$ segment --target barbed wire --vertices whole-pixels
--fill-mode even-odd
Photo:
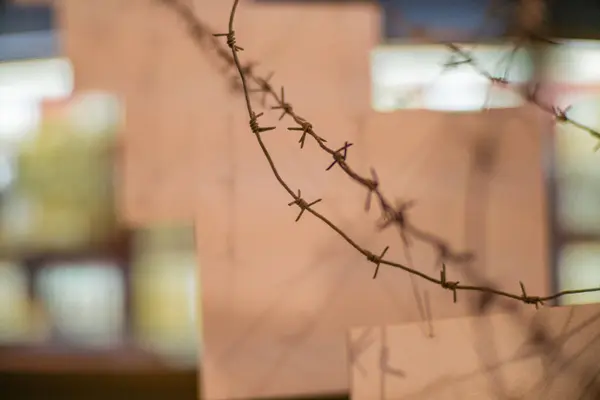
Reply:
[[[297,222],[306,213],[311,214],[325,224],[374,265],[373,280],[377,277],[381,264],[403,270],[451,292],[455,303],[458,291],[482,292],[487,303],[493,295],[515,300],[538,307],[548,301],[569,295],[600,291],[600,287],[574,290],[565,290],[546,296],[529,295],[523,282],[519,282],[520,293],[513,293],[486,286],[465,285],[447,278],[446,263],[453,262],[458,263],[467,262],[473,259],[473,254],[469,252],[460,252],[453,250],[445,240],[412,224],[407,217],[407,211],[414,205],[414,201],[397,201],[393,203],[383,195],[376,171],[371,167],[369,177],[360,175],[347,162],[348,150],[353,144],[349,142],[338,148],[328,147],[326,139],[316,133],[312,124],[305,118],[299,115],[285,97],[285,91],[282,86],[278,92],[270,82],[273,72],[264,78],[257,75],[253,69],[241,64],[238,53],[244,49],[237,44],[234,27],[234,22],[239,0],[233,0],[227,33],[212,34],[215,38],[224,37],[229,52],[225,58],[238,72],[245,101],[250,129],[255,136],[275,178],[293,200],[287,206],[298,206]],[[398,262],[384,258],[390,247],[386,246],[382,251],[376,253],[363,247],[325,216],[314,208],[322,199],[307,201],[302,195],[301,189],[294,190],[283,178],[277,168],[262,138],[262,134],[275,129],[275,126],[263,126],[258,122],[264,113],[255,111],[250,98],[251,93],[263,94],[262,103],[269,97],[276,103],[270,109],[282,111],[279,120],[289,116],[296,125],[286,128],[290,131],[301,132],[299,143],[302,150],[308,136],[314,139],[320,149],[332,156],[332,162],[324,169],[328,171],[337,166],[342,170],[354,181],[366,189],[365,211],[370,209],[373,198],[378,202],[381,212],[381,219],[378,225],[381,230],[394,226],[398,228],[404,245],[408,245],[409,239],[416,239],[433,247],[436,252],[441,269],[439,277],[432,276]],[[551,113],[557,121],[571,124],[587,132],[595,138],[600,139],[600,133],[571,119],[566,115],[567,109],[563,110],[543,104],[538,99],[536,90],[528,92],[525,98],[547,112]],[[445,45],[462,58],[446,65],[450,67],[461,64],[469,64],[480,74],[489,79],[491,83],[509,86],[507,79],[493,76],[479,65],[471,55],[457,45],[448,43]],[[249,80],[256,84],[256,88],[250,88]],[[168,0],[160,0],[164,3],[172,3]],[[223,54],[222,48],[216,53]]]
[[[541,100],[539,96],[539,91],[540,85],[537,83],[529,87],[525,93],[511,85],[506,76],[500,77],[495,76],[483,68],[472,55],[468,51],[453,43],[444,43],[447,48],[455,55],[460,56],[460,60],[452,59],[444,65],[451,68],[459,65],[466,64],[470,65],[477,73],[486,78],[492,83],[512,90],[523,97],[530,103],[536,106],[543,111],[553,116],[556,122],[569,124],[587,133],[599,142],[594,148],[594,152],[600,149],[600,133],[599,131],[572,119],[567,114],[571,107],[560,108],[546,103]],[[559,43],[547,40],[547,44],[557,45]]]

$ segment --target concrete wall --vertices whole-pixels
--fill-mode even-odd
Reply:
[[[423,282],[414,283],[405,273],[384,268],[376,281],[371,280],[372,266],[324,225],[307,216],[295,225],[296,210],[286,205],[290,200],[277,184],[250,130],[241,96],[228,92],[228,82],[220,73],[212,56],[196,48],[179,17],[152,0],[104,0],[101,8],[94,0],[61,0],[60,5],[65,51],[74,63],[77,89],[105,89],[118,92],[126,103],[127,122],[122,139],[122,180],[120,200],[123,218],[133,225],[162,220],[196,220],[203,298],[203,349],[202,370],[206,399],[224,399],[345,391],[349,388],[345,348],[346,329],[351,326],[403,322],[473,313],[468,295],[461,295],[457,305],[451,302],[451,294]],[[277,71],[273,83],[285,84],[287,98],[334,147],[352,140],[349,161],[361,174],[375,166],[387,196],[416,199],[419,203],[410,215],[415,224],[441,236],[458,249],[475,246],[487,255],[474,266],[503,289],[518,291],[518,280],[523,281],[531,293],[544,294],[548,289],[545,213],[539,114],[529,108],[481,113],[451,114],[423,111],[377,114],[370,110],[369,52],[378,42],[380,18],[377,6],[364,2],[310,5],[257,3],[241,0],[235,28],[244,60],[258,60],[260,74]],[[284,178],[310,198],[323,197],[318,208],[373,252],[391,244],[390,257],[408,262],[396,232],[377,233],[373,228],[377,213],[363,213],[364,193],[338,170],[323,172],[331,160],[311,143],[299,152],[296,133],[289,132],[287,118],[278,123],[276,113],[262,122],[276,122],[279,129],[263,135]],[[499,138],[495,178],[491,180],[485,217],[480,217],[466,201],[471,151],[476,141],[491,134]],[[226,30],[230,1],[196,0],[193,4],[197,16],[220,32]],[[428,246],[413,245],[411,252],[415,268],[437,275],[434,252]],[[453,279],[467,279],[454,264],[449,266]],[[417,303],[415,289],[429,315],[423,316]]]

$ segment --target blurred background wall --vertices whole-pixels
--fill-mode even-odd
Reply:
[[[47,398],[48,393],[62,393],[63,398],[90,398],[91,388],[103,387],[131,398],[135,390],[142,396],[179,393],[180,398],[195,398],[198,361],[201,357],[198,264],[192,224],[204,189],[218,185],[231,188],[236,169],[227,132],[245,126],[242,103],[217,57],[196,45],[180,16],[154,1],[78,0],[22,0],[1,2],[0,21],[0,390],[16,398]],[[248,0],[242,2],[236,30],[248,52],[244,58],[259,60],[267,69],[274,69],[296,107],[328,129],[340,122],[350,131],[365,119],[401,110],[472,111],[480,108],[487,89],[486,82],[466,71],[440,77],[439,63],[447,55],[443,48],[422,43],[420,35],[428,27],[442,37],[467,42],[470,38],[456,26],[476,28],[486,7],[436,2],[418,7],[405,2],[343,2]],[[570,127],[548,131],[549,145],[544,148],[544,203],[548,204],[547,248],[531,257],[548,260],[548,288],[562,289],[594,285],[600,279],[595,264],[600,253],[600,212],[595,200],[600,189],[592,139]],[[551,1],[550,26],[552,36],[574,39],[548,54],[548,96],[560,105],[573,104],[573,118],[598,128],[600,101],[600,47],[592,17],[600,12],[593,2],[571,1],[569,6]],[[224,29],[231,3],[227,1],[188,0],[181,1],[216,32]],[[496,65],[510,48],[503,40],[504,26],[494,24],[475,53],[488,66]],[[514,60],[512,78],[524,83],[531,77],[531,67],[525,54]],[[499,90],[490,104],[498,109],[521,105],[516,97]],[[574,302],[598,301],[597,294],[569,298]],[[415,29],[407,31],[394,29],[408,19]],[[455,97],[456,84],[470,88]],[[314,99],[313,87],[320,87],[319,102]]]
[[[192,223],[184,221],[150,221],[146,224],[134,226],[124,223],[118,211],[120,142],[125,124],[125,108],[121,94],[99,84],[94,90],[79,90],[75,85],[75,67],[63,49],[58,9],[52,4],[22,4],[3,2],[0,14],[0,237],[0,397],[21,399],[38,398],[196,398],[196,369],[198,350],[196,258]]]

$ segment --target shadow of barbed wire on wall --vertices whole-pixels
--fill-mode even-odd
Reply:
[[[600,324],[600,313],[595,314],[569,329],[569,318],[566,319],[562,332],[551,336],[543,334],[548,328],[541,325],[539,318],[528,316],[518,313],[517,319],[522,325],[522,330],[529,333],[523,342],[516,350],[512,356],[489,364],[470,372],[455,374],[450,371],[445,376],[441,376],[429,385],[402,397],[403,400],[434,399],[442,393],[447,393],[448,388],[453,388],[459,391],[475,379],[491,372],[498,375],[505,367],[533,358],[541,358],[543,366],[543,372],[540,377],[522,396],[512,398],[510,393],[495,391],[493,398],[501,400],[518,399],[536,399],[541,400],[549,398],[558,399],[551,396],[560,384],[559,379],[567,375],[570,380],[575,374],[580,391],[573,393],[573,397],[562,397],[583,400],[599,399],[600,382],[599,367],[593,357],[589,357],[589,351],[597,351],[600,347],[600,333],[593,335],[588,342],[580,345],[579,351],[569,356],[565,355],[561,348],[564,344],[585,329],[593,330]],[[582,360],[588,350],[588,360]],[[362,340],[368,343],[368,337]],[[462,392],[462,397],[468,394]]]
[[[382,194],[376,172],[372,170],[370,178],[355,172],[346,160],[353,143],[347,142],[342,147],[329,147],[325,138],[318,135],[314,130],[311,123],[297,114],[283,96],[283,90],[279,91],[270,84],[271,73],[266,79],[256,75],[251,71],[245,70],[238,58],[238,52],[243,49],[237,45],[234,31],[230,30],[227,34],[214,34],[215,37],[225,37],[238,71],[242,78],[245,93],[260,92],[273,100],[278,105],[270,107],[282,113],[280,119],[286,116],[291,117],[298,127],[289,127],[288,130],[301,132],[299,143],[302,148],[306,139],[311,137],[321,149],[332,157],[333,161],[326,170],[338,167],[358,184],[366,189],[367,193],[381,209],[382,221],[379,225],[381,230],[394,225],[406,237],[429,244],[435,253],[440,254],[440,263],[469,260],[472,256],[471,252],[454,250],[444,239],[413,224],[407,217],[407,212],[412,204],[404,202],[392,202]],[[319,219],[339,234],[342,238],[374,264],[385,265],[403,270],[454,292],[463,290],[470,291],[488,292],[494,296],[501,296],[530,304],[535,304],[566,295],[591,291],[600,291],[600,288],[563,291],[550,296],[544,297],[510,293],[491,287],[465,285],[430,276],[405,265],[384,258],[360,246],[326,217],[315,209],[316,201],[308,202],[301,197],[297,190],[292,190],[279,173],[260,135],[275,128],[259,126],[258,119],[263,115],[252,112],[252,104],[248,96],[247,103],[250,121],[249,128],[254,134],[278,182],[294,201],[289,204],[294,204],[299,208],[303,215],[310,214]],[[466,63],[472,66],[476,72],[489,79],[492,83],[507,85],[508,83],[484,70],[469,53],[453,43],[445,43],[451,54],[459,56],[461,60],[456,62]],[[527,100],[553,115],[562,122],[574,124],[594,136],[600,138],[600,134],[589,128],[575,122],[566,116],[566,112],[537,101],[536,93],[528,93]],[[233,27],[235,11],[239,1],[234,0],[230,22]],[[251,82],[256,86],[250,87]],[[166,2],[170,0],[160,0]]]
[[[549,396],[553,385],[562,375],[567,373],[572,374],[575,369],[582,391],[579,395],[578,399],[600,399],[600,376],[596,360],[587,360],[586,365],[574,365],[583,358],[587,350],[600,347],[600,332],[593,337],[575,353],[566,356],[561,349],[572,337],[587,328],[597,328],[600,324],[600,312],[567,331],[574,311],[571,307],[561,333],[555,336],[548,333],[548,329],[536,320],[532,321],[528,327],[529,339],[528,343],[533,350],[537,349],[543,355],[544,369],[544,378],[535,386],[544,388],[544,394]]]
[[[476,256],[465,268],[473,268],[484,273],[487,269],[487,261],[488,255],[486,251],[488,238],[489,200],[490,184],[493,179],[497,161],[498,143],[501,139],[497,136],[501,131],[500,126],[488,127],[488,131],[482,132],[473,139],[468,152],[470,157],[465,186],[465,245],[472,250]],[[495,333],[493,327],[488,320],[484,319],[474,320],[472,328],[476,333],[476,341],[473,345],[487,374],[490,387],[499,396],[506,396],[507,388],[506,380],[501,371],[491,368],[493,364],[498,363],[499,359],[498,352],[495,346]],[[484,311],[482,309],[479,315],[483,315]]]
[[[229,27],[226,33],[217,34],[228,47],[230,54],[224,58],[229,66],[233,63],[240,77],[241,89],[245,94],[250,130],[255,136],[276,180],[292,199],[288,206],[296,206],[300,212],[300,216],[309,214],[323,222],[351,247],[357,256],[365,257],[378,268],[383,265],[406,271],[415,279],[422,279],[452,293],[455,302],[459,291],[477,292],[479,299],[471,304],[474,314],[481,315],[490,312],[493,305],[513,314],[516,320],[520,319],[518,302],[537,307],[546,302],[566,295],[600,290],[600,288],[562,291],[548,296],[538,296],[527,293],[525,285],[520,282],[521,292],[513,293],[502,290],[487,278],[482,268],[477,268],[478,257],[485,257],[485,250],[470,249],[466,251],[453,249],[444,238],[420,228],[409,217],[411,202],[392,201],[384,196],[376,172],[372,169],[369,175],[362,176],[352,168],[349,160],[354,149],[349,142],[330,146],[325,137],[318,134],[308,120],[296,113],[284,95],[284,90],[274,87],[270,82],[272,74],[265,78],[258,76],[250,64],[242,65],[238,55],[242,49],[237,43],[233,28],[238,1],[234,0]],[[281,176],[261,136],[265,132],[276,128],[272,126],[261,126],[259,122],[262,113],[255,113],[249,93],[260,93],[274,103],[273,108],[295,124],[287,129],[298,133],[300,149],[307,139],[312,140],[326,153],[331,156],[332,162],[327,169],[338,168],[347,174],[349,178],[365,189],[366,197],[381,210],[381,219],[378,225],[381,230],[392,227],[398,230],[400,242],[406,249],[411,241],[426,242],[439,257],[440,276],[425,274],[410,263],[402,263],[385,258],[386,250],[372,250],[357,243],[363,243],[343,227],[332,222],[318,207],[322,206],[319,199],[307,200]],[[567,109],[560,109],[544,102],[538,96],[538,84],[533,84],[525,93],[519,92],[528,101],[555,118],[556,122],[572,124],[596,138],[600,138],[600,133],[569,118]],[[505,74],[501,76],[494,75],[482,68],[479,63],[468,51],[453,43],[445,43],[455,63],[468,64],[479,74],[489,80],[491,84],[513,89]],[[558,346],[536,328],[532,333],[539,344],[556,358],[559,353]],[[487,161],[491,166],[490,144],[482,142],[477,145],[478,168],[484,168]],[[447,274],[446,263],[450,265],[460,263],[462,273],[472,285],[450,280]],[[514,46],[521,46],[532,41],[545,42],[527,29]],[[591,394],[598,394],[592,371],[583,371],[582,375]],[[492,370],[494,354],[487,354],[486,368]],[[503,382],[494,377],[499,396],[503,395]],[[487,337],[491,336],[489,327],[483,327],[482,334]],[[341,261],[348,255],[338,254]],[[485,204],[480,208],[485,215]],[[307,326],[314,326],[314,321],[310,321]],[[483,341],[482,347],[491,348]],[[368,201],[366,209],[370,209]]]
[[[469,263],[461,265],[461,269],[467,269],[467,274],[473,277],[484,274],[480,271],[485,271],[486,259],[485,243],[486,239],[487,202],[489,189],[489,183],[494,179],[494,161],[499,142],[499,138],[496,133],[492,132],[473,142],[471,154],[472,161],[467,180],[466,212],[467,248],[471,249],[475,257]],[[495,343],[493,326],[487,320],[483,319],[473,324],[473,328],[477,333],[478,340],[475,344],[484,369],[487,373],[491,388],[499,398],[511,398],[507,392],[507,382],[498,366],[498,359]],[[585,390],[579,398],[600,398],[598,375],[598,369],[590,365],[590,369],[580,367],[581,383]],[[550,354],[554,355],[554,361],[564,358],[560,351],[559,344],[549,340],[539,326],[528,328],[537,346],[543,346],[541,351],[546,361]],[[480,317],[491,311],[492,298],[484,292],[481,302],[475,311]],[[501,308],[513,312],[518,321],[520,312],[511,304],[504,304]],[[544,382],[547,388],[552,388],[552,379],[548,378]],[[587,347],[593,346],[596,340],[592,340]],[[567,364],[569,360],[562,360],[561,365]],[[564,368],[559,369],[565,374]],[[483,281],[478,278],[477,282]]]
[[[486,238],[487,204],[489,185],[494,177],[494,160],[500,138],[492,131],[474,142],[471,154],[472,161],[467,180],[465,202],[465,226],[467,233],[467,246],[476,257],[467,264],[461,265],[461,269],[476,282],[484,282],[483,277],[487,258],[485,248]],[[488,375],[490,386],[499,398],[510,398],[506,390],[507,384],[500,370],[496,367],[498,359],[495,343],[493,326],[485,318],[478,321],[474,321],[473,328],[477,333],[478,340],[476,345],[482,365]],[[591,393],[592,398],[600,398],[594,372],[588,369],[581,372],[587,391]],[[481,297],[481,301],[475,308],[476,314],[481,316],[492,311],[491,304],[496,302],[485,292]],[[537,344],[544,346],[545,353],[552,354],[559,358],[557,351],[559,347],[551,341],[547,340]],[[511,304],[505,304],[504,300],[499,299],[501,309],[514,313],[515,319],[519,320],[519,311]],[[530,334],[539,339],[544,336],[539,327],[530,327]],[[509,75],[510,64],[504,72],[505,76]],[[539,81],[535,84],[535,91],[539,90]],[[561,112],[554,109],[558,113],[557,119],[561,119]],[[545,383],[550,387],[551,383]]]
[[[231,93],[243,96],[244,91],[233,58],[230,53],[228,47],[219,40],[213,36],[214,32],[211,26],[205,22],[197,18],[191,5],[185,0],[152,0],[157,5],[164,6],[166,10],[173,13],[179,17],[193,42],[202,52],[206,56],[206,60],[219,75],[224,79],[227,89]],[[256,67],[257,63],[254,61],[248,61],[242,68],[244,73],[248,73]]]
[[[342,243],[335,236],[330,235],[328,239],[318,243],[306,266],[282,281],[276,283],[273,289],[274,294],[271,300],[254,315],[246,326],[241,328],[236,334],[236,339],[214,358],[215,364],[226,366],[236,354],[251,344],[256,340],[274,329],[279,329],[279,323],[287,323],[288,318],[281,318],[283,311],[286,307],[286,303],[294,301],[295,297],[310,295],[319,297],[318,305],[315,309],[307,310],[306,315],[296,315],[292,330],[280,344],[284,344],[284,349],[277,354],[276,359],[264,376],[253,384],[253,393],[263,393],[272,382],[273,377],[277,375],[278,370],[290,360],[293,348],[301,345],[316,329],[334,302],[339,302],[340,295],[348,280],[353,278],[352,270],[360,273],[361,269],[353,269],[348,272],[357,262],[361,262],[354,253],[346,251]],[[313,292],[314,288],[310,282],[323,274],[324,268],[327,272],[327,277],[328,286],[324,292]],[[336,220],[348,231],[355,231],[360,230],[350,217],[344,217],[340,215]],[[361,235],[366,243],[372,243],[376,236],[364,231]],[[340,341],[344,333],[340,330]]]
[[[298,296],[302,296],[311,293],[312,286],[306,286],[302,287],[302,283],[312,278],[326,267],[328,271],[330,286],[322,293],[314,293],[310,295],[321,297],[318,306],[297,320],[296,328],[293,332],[287,335],[283,342],[286,346],[278,355],[272,366],[265,372],[263,378],[253,385],[252,393],[265,393],[267,388],[273,383],[278,371],[288,362],[293,355],[293,348],[301,345],[315,331],[335,302],[338,302],[346,283],[353,278],[353,273],[347,270],[357,263],[355,254],[347,252],[334,236],[329,239],[319,243],[314,252],[309,265],[305,270],[307,273],[303,275],[303,281],[297,279],[289,279],[279,284],[286,297],[273,302],[269,309],[269,314],[265,313],[261,315],[262,323],[257,321],[258,329],[270,330],[266,322],[277,313],[277,308],[284,306],[286,300]],[[355,224],[348,218],[339,223],[349,231],[357,230],[352,228]],[[369,235],[363,234],[365,242],[371,242],[375,239],[373,235]],[[242,337],[248,337],[250,332],[244,332]],[[345,333],[340,331],[340,341]]]
[[[466,210],[467,247],[473,250],[477,257],[469,266],[471,273],[474,266],[476,271],[485,271],[486,252],[485,247],[486,238],[487,204],[490,183],[494,177],[493,171],[495,156],[500,139],[496,133],[492,132],[473,144],[472,163],[467,181]],[[474,320],[473,328],[476,332],[478,353],[484,369],[487,373],[490,386],[499,398],[511,398],[506,391],[507,383],[500,370],[494,367],[498,360],[493,327],[487,319]],[[560,349],[560,345],[551,339],[543,327],[538,324],[533,324],[529,327],[525,327],[530,338],[531,344],[540,350],[544,360],[545,372],[553,362],[560,360],[564,364],[565,358]],[[586,391],[591,393],[591,397],[582,393],[580,398],[600,398],[600,394],[593,369],[585,368],[579,373],[586,384]],[[506,80],[509,75],[514,52],[520,49],[523,43],[517,40],[510,54],[502,79]],[[485,303],[491,303],[490,298],[483,294],[481,306],[477,311],[480,317],[491,310]],[[535,92],[539,92],[541,86],[539,81],[528,82],[528,87],[534,87]],[[547,375],[543,381],[547,388],[551,388],[553,379]],[[521,311],[516,309],[511,312],[516,322],[521,318]],[[561,120],[561,112],[554,108],[557,120]],[[502,309],[511,311],[513,305],[503,305]],[[505,302],[500,298],[501,303]],[[548,359],[552,356],[553,360]]]
[[[306,316],[303,323],[297,331],[287,337],[285,341],[286,349],[280,353],[270,369],[264,375],[263,379],[258,381],[253,392],[260,393],[264,393],[266,388],[273,383],[273,378],[292,356],[292,349],[296,346],[305,341],[314,331],[322,321],[322,315],[331,307],[333,302],[338,299],[345,284],[350,278],[350,274],[346,273],[346,269],[343,265],[339,270],[333,284],[324,295],[318,307],[309,313],[311,314]],[[322,267],[323,263],[317,262],[316,264]]]

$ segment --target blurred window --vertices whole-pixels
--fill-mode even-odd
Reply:
[[[464,46],[470,53],[479,67],[488,71],[495,76],[506,77],[512,84],[514,88],[506,88],[493,84],[470,65],[462,64],[448,68],[446,64],[453,61],[460,61],[449,49],[442,45],[406,45],[380,46],[371,51],[372,106],[376,111],[387,112],[403,109],[426,109],[442,111],[473,111],[485,108],[506,108],[517,107],[523,104],[523,98],[513,90],[528,81],[532,74],[532,66],[526,51],[512,52],[511,44],[499,45],[488,45]]]
[[[20,265],[7,262],[0,262],[0,341],[7,342],[17,342],[21,341],[29,335],[28,322],[29,302],[27,276],[25,269]]]
[[[45,307],[52,331],[52,335],[62,341],[78,344],[108,346],[120,343],[125,319],[124,308],[124,282],[121,270],[113,263],[91,262],[82,262],[78,263],[53,263],[46,265],[37,277],[36,290]]]
[[[580,289],[600,286],[600,153],[593,151],[600,141],[584,131],[570,124],[557,124],[555,132],[554,169],[551,183],[555,194],[554,224],[556,243],[556,285],[558,290]],[[597,131],[600,129],[600,43],[588,41],[570,41],[561,46],[553,47],[548,59],[548,72],[551,82],[557,86],[555,105],[562,109],[569,107],[568,116],[574,120]],[[600,300],[599,293],[588,293],[560,298],[561,304],[596,302]]]
[[[199,301],[198,284],[198,260],[196,255],[193,228],[182,226],[154,226],[137,231],[134,240],[134,262],[132,275],[135,309],[135,328],[137,339],[144,347],[184,364],[195,364],[199,337],[199,323],[197,302]]]

